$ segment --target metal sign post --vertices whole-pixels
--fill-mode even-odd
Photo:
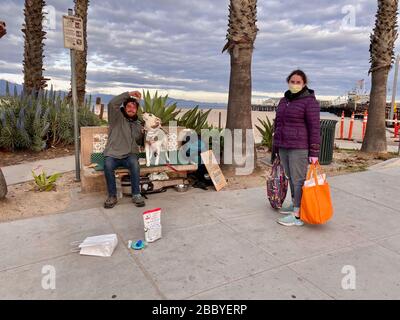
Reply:
[[[80,161],[79,146],[80,146],[78,118],[78,111],[77,92],[76,83],[75,60],[75,50],[84,51],[83,36],[83,26],[82,19],[77,17],[73,16],[73,9],[68,9],[68,16],[63,16],[64,45],[64,47],[70,49],[71,67],[71,76],[72,98],[73,105],[74,111],[74,133],[75,157],[76,181],[80,181]]]
[[[395,98],[396,100],[397,84],[398,72],[400,59],[400,55],[397,55],[395,63],[395,71],[393,81],[392,95],[391,108],[390,113],[389,120],[393,120],[394,112]]]

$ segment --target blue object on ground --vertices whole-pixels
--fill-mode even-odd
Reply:
[[[145,246],[145,242],[141,240],[136,241],[133,245],[132,243],[132,249],[139,250],[143,249]]]

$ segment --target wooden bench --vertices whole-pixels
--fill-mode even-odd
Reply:
[[[93,168],[89,167],[91,164],[91,154],[96,153],[103,152],[108,135],[108,126],[102,126],[100,127],[81,127],[81,189],[83,193],[106,191],[106,183],[103,171],[97,171]],[[184,182],[188,172],[196,171],[198,168],[197,164],[173,164],[170,166],[163,165],[146,167],[145,165],[140,165],[140,175],[145,176],[151,173],[155,173],[166,172],[170,178],[170,180],[160,182],[162,186],[175,185]],[[178,148],[181,144],[178,138],[186,128],[182,127],[176,127],[174,128],[164,128],[168,135],[172,140],[176,137],[176,141],[172,141],[172,144]],[[127,169],[117,169],[116,172],[119,178],[130,173]]]

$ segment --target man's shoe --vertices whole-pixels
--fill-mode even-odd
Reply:
[[[143,197],[142,198],[141,194],[137,194],[139,195],[133,195],[132,197],[132,201],[137,207],[141,207],[145,206],[145,203]]]
[[[287,215],[288,214],[293,214],[294,210],[294,207],[292,202],[289,206],[286,206],[280,209],[279,212],[279,213]]]
[[[298,219],[293,215],[291,214],[277,220],[278,223],[285,226],[300,226],[304,225],[304,222],[299,219]]]
[[[108,197],[105,202],[104,204],[104,208],[109,209],[109,208],[113,208],[118,201],[116,197],[114,196],[112,197]]]

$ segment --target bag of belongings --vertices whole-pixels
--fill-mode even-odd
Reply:
[[[286,197],[288,188],[288,178],[285,173],[283,165],[281,164],[279,156],[276,156],[270,173],[267,179],[267,196],[269,201],[271,205],[274,209],[280,209]]]

